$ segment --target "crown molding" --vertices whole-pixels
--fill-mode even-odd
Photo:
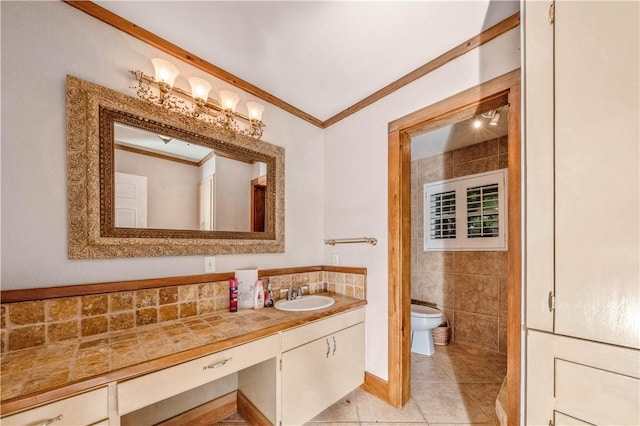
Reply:
[[[176,58],[236,87],[288,112],[293,115],[318,127],[324,129],[344,119],[431,72],[520,25],[520,12],[515,14],[462,43],[395,81],[391,83],[337,114],[324,121],[317,118],[284,101],[186,50],[121,17],[91,1],[62,0],[67,4],[148,44]]]

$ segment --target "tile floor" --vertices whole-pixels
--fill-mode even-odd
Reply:
[[[396,409],[361,389],[357,389],[320,414],[304,426],[316,426],[423,425],[437,426],[454,425],[499,425],[495,411],[495,402],[506,373],[506,356],[504,355],[452,342],[446,346],[436,346],[436,353],[431,357],[412,354],[412,397],[402,409]],[[239,426],[247,424],[236,414],[217,425]]]

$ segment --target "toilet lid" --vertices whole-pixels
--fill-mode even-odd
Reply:
[[[442,312],[435,308],[430,307],[428,306],[411,304],[411,310],[412,316],[418,317],[429,318],[433,318],[442,317]]]

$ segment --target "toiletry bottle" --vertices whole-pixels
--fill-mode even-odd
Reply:
[[[265,307],[270,307],[274,305],[274,303],[272,291],[272,285],[270,284],[267,285],[267,289],[265,292]]]
[[[257,280],[254,285],[254,309],[260,309],[264,307],[264,289],[262,280]]]
[[[229,298],[230,296],[229,303],[229,311],[232,312],[237,312],[238,308],[238,284],[237,279],[233,278],[235,279],[230,279],[229,284],[230,293]]]

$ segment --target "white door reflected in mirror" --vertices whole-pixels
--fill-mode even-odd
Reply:
[[[138,228],[147,228],[147,177],[123,173],[115,173],[115,222],[117,227]]]

